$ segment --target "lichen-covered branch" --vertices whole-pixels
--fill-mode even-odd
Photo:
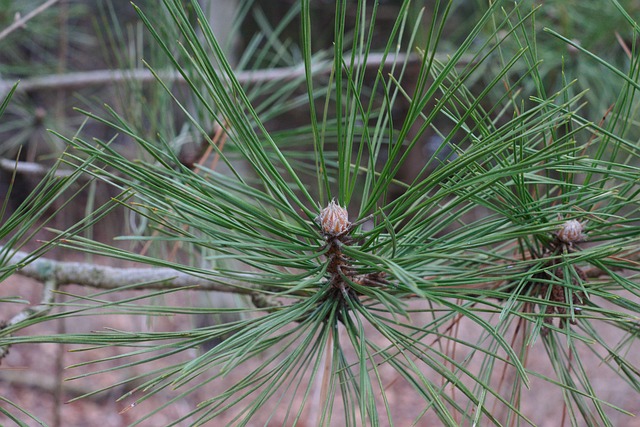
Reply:
[[[40,304],[26,308],[7,321],[3,322],[2,328],[20,329],[19,324],[27,320],[47,315],[53,306],[55,298],[55,291],[61,286],[73,284],[107,290],[122,288],[129,290],[173,289],[184,288],[195,290],[255,294],[250,286],[236,286],[221,283],[202,277],[198,277],[170,268],[118,268],[78,262],[64,262],[41,257],[29,262],[29,254],[22,252],[17,252],[4,261],[4,265],[13,265],[18,267],[17,273],[40,282],[44,285],[42,297]],[[9,353],[9,346],[0,346],[0,361]],[[263,309],[271,305],[263,298]],[[0,254],[5,249],[0,245]]]
[[[209,279],[192,275],[170,268],[122,268],[105,266],[87,263],[58,261],[42,257],[30,262],[25,262],[29,255],[24,252],[16,252],[11,258],[6,261],[5,265],[19,265],[18,273],[44,283],[52,279],[59,286],[73,284],[107,290],[122,288],[126,287],[126,290],[191,288],[195,290],[252,294],[253,290],[245,284],[238,286],[222,283]],[[4,249],[0,245],[0,252]]]

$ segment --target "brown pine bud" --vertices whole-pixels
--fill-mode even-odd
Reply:
[[[329,236],[337,236],[348,232],[351,225],[348,219],[348,213],[346,209],[340,206],[333,200],[322,210],[316,219],[322,229],[323,233]]]
[[[560,229],[556,234],[558,240],[564,243],[571,245],[575,243],[583,242],[587,240],[587,235],[583,233],[584,229],[584,225],[587,224],[574,219],[567,221],[562,225]]]

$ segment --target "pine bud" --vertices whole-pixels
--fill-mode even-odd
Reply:
[[[586,234],[583,233],[585,223],[582,223],[576,219],[567,221],[562,225],[560,229],[556,234],[557,238],[562,242],[570,245],[575,243],[584,242],[587,238]]]
[[[347,232],[351,224],[348,219],[348,213],[346,209],[340,206],[333,200],[322,210],[316,220],[321,227],[324,234],[331,236],[337,236]]]

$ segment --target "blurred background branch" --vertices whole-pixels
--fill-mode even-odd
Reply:
[[[5,38],[14,31],[22,27],[29,21],[46,10],[60,1],[61,0],[48,0],[40,6],[35,8],[30,12],[22,16],[17,14],[13,23],[0,32],[0,40]]]
[[[175,82],[184,83],[184,78],[176,71],[167,72],[159,71],[155,74],[146,69],[116,70],[97,70],[48,75],[28,78],[21,80],[17,89],[18,93],[25,92],[55,90],[63,89],[71,90],[96,86],[101,86],[112,83],[119,83],[135,81],[141,83],[156,82],[158,77],[166,82]],[[240,83],[246,85],[276,81],[285,82],[298,79],[305,76],[304,63],[298,66],[238,71],[236,77]],[[416,54],[406,55],[401,53],[394,56],[372,53],[366,57],[365,68],[372,69],[382,66],[389,67],[395,64],[406,63],[415,65],[420,59]],[[311,74],[315,75],[331,73],[333,62],[326,60],[313,64]],[[8,80],[0,80],[0,94],[5,92],[16,83]],[[464,60],[460,65],[465,65]]]

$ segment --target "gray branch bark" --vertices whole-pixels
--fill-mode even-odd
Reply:
[[[125,287],[129,290],[170,289],[176,289],[186,287],[201,291],[211,291],[248,294],[254,293],[249,287],[220,283],[203,277],[199,277],[169,268],[120,268],[77,262],[63,262],[41,257],[27,263],[29,254],[22,252],[16,252],[11,258],[6,261],[5,265],[15,265],[19,266],[17,273],[43,283],[52,280],[59,286],[74,284],[107,290],[116,289]],[[4,248],[0,246],[0,254]]]

